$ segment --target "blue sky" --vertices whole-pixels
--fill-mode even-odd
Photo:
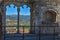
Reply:
[[[15,9],[13,4],[11,4],[9,8],[9,6],[6,6],[6,15],[17,15],[18,14],[17,11],[17,7],[15,5]],[[30,15],[30,7],[27,8],[27,5],[23,5],[23,9],[21,5],[20,10],[20,15]]]

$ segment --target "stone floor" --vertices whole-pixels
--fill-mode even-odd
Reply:
[[[60,36],[59,35],[55,35],[55,38],[52,34],[50,35],[42,35],[30,34],[6,34],[5,39],[6,40],[60,40]],[[4,40],[4,34],[2,37],[2,40]]]

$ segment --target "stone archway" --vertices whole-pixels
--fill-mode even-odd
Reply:
[[[52,10],[49,10],[45,12],[45,21],[49,23],[54,23],[56,21],[56,17],[57,13],[56,12]]]

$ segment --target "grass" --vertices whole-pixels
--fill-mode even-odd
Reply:
[[[28,26],[21,26],[23,27],[19,27],[19,32],[21,33],[29,33],[30,31],[30,27]],[[10,28],[9,26],[7,30],[6,28],[6,32],[9,33],[16,33],[16,29],[18,28],[14,27],[10,27],[13,29],[8,29]],[[24,31],[25,32],[23,32],[23,31]]]
[[[28,30],[30,29],[30,26],[21,26],[21,28]]]
[[[16,29],[18,29],[16,27],[18,26],[16,21],[8,21],[10,22],[6,22],[6,23],[7,28],[6,26],[7,30],[6,28],[7,33],[16,33]],[[29,33],[30,29],[30,23],[29,22],[25,22],[25,23],[20,22],[19,25],[19,32],[23,33],[24,30],[24,33]]]

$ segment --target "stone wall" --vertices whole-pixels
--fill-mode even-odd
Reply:
[[[10,1],[10,2],[7,1],[4,3],[4,7],[3,8],[4,10],[3,10],[4,11],[2,15],[3,17],[2,18],[3,18],[3,23],[5,25],[5,16],[6,16],[6,12],[5,11],[7,10],[5,8],[6,5],[10,5],[11,3],[15,4],[16,6],[18,6],[18,7],[22,5],[24,5],[25,2],[29,6],[31,7],[31,25],[32,26],[31,28],[30,31],[32,31],[32,32],[34,31],[37,33],[40,31],[40,29],[42,30],[41,32],[43,33],[49,33],[49,32],[52,33],[53,32],[54,28],[52,28],[52,27],[57,27],[56,30],[59,28],[57,23],[60,22],[60,19],[59,19],[60,17],[58,17],[58,14],[60,16],[59,14],[60,14],[60,8],[59,5],[57,5],[58,4],[57,1],[54,0],[53,2],[52,0],[49,1],[48,0],[34,0],[34,1],[31,1],[31,0],[26,0],[26,2],[24,0],[21,0],[18,2],[18,0],[17,1],[15,0],[14,2]],[[51,10],[54,11],[57,14],[57,16],[56,16],[57,18],[56,18],[56,22],[52,23],[47,22],[47,20],[46,17],[45,17],[46,15],[45,14],[46,11],[51,11]],[[48,27],[48,24],[50,27]],[[50,26],[50,24],[52,25]],[[44,28],[43,25],[44,25]],[[48,31],[49,28],[49,31]],[[51,26],[53,26],[51,27]],[[40,28],[40,27],[42,27]],[[46,22],[47,22],[47,23]],[[49,24],[48,23],[49,23]],[[59,23],[60,24],[60,23]],[[33,24],[33,25],[32,25]],[[56,24],[56,25],[55,25]],[[45,26],[46,26],[46,27]],[[51,27],[51,28],[50,27]],[[46,30],[46,31],[45,31]]]
[[[55,4],[53,4],[53,2],[51,3],[51,5],[48,5],[46,4],[44,5],[44,4],[37,3],[39,4],[38,7],[36,8],[36,11],[35,11],[35,19],[34,20],[35,27],[32,27],[33,28],[33,30],[35,33],[39,33],[40,32],[40,33],[54,33],[54,30],[55,30],[55,32],[57,34],[57,33],[60,33],[59,29],[60,29],[59,23],[60,24],[59,22],[60,22],[60,19],[59,19],[60,17],[58,17],[58,15],[60,16],[59,14],[60,14],[60,7],[58,7],[59,5],[57,5],[57,1],[55,1]],[[52,23],[51,21],[52,19],[50,20],[50,22],[47,19],[50,19],[49,17],[47,17],[47,19],[46,19],[46,16],[48,16],[48,15],[45,15],[47,11],[53,11],[53,13],[56,13],[56,18],[53,18],[54,21]],[[54,14],[52,15],[54,17]],[[34,6],[34,7],[36,7]],[[56,5],[55,4],[56,4]],[[38,12],[37,11],[38,11]],[[50,14],[49,14],[50,15]],[[52,17],[51,17],[52,18]],[[43,26],[44,25],[44,26]],[[35,28],[35,29],[34,28]]]
[[[1,8],[0,9],[0,40],[3,40],[1,39],[2,37],[2,19]]]

